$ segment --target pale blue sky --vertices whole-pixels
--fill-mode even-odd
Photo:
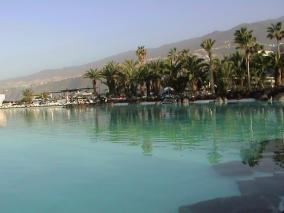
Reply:
[[[202,35],[215,30],[225,30],[244,22],[251,22],[284,16],[284,0],[170,0],[79,0],[0,0],[0,79],[25,75],[46,69],[57,68],[74,65],[78,65],[106,57],[124,51],[135,49],[139,44],[148,47],[156,47],[163,44]]]

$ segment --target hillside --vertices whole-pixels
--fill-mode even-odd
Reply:
[[[85,71],[91,67],[100,67],[109,61],[114,60],[112,61],[120,62],[126,59],[135,59],[135,51],[129,51],[120,54],[108,57],[102,60],[92,62],[88,64],[77,66],[51,70],[42,71],[31,75],[18,78],[0,81],[0,90],[5,88],[7,95],[7,100],[13,100],[19,98],[22,88],[27,87],[32,87],[34,91],[51,91],[69,88],[74,88],[85,87],[91,83],[87,80],[80,77]],[[216,40],[216,47],[213,52],[218,56],[230,53],[234,50],[233,36],[236,29],[238,29],[242,26],[245,26],[254,31],[254,34],[259,42],[264,45],[266,49],[270,49],[272,42],[266,38],[266,28],[272,23],[278,22],[280,21],[284,23],[284,16],[277,19],[261,21],[260,22],[243,24],[237,26],[227,31],[216,31],[208,34],[201,37],[189,39],[182,41],[164,45],[157,48],[149,48],[147,58],[154,58],[165,57],[170,49],[176,47],[178,50],[183,49],[189,49],[194,53],[202,56],[205,53],[200,48],[200,44],[204,39],[209,38]]]

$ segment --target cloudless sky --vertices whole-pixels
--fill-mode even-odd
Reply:
[[[139,45],[144,45],[149,48],[172,42],[199,36],[217,30],[225,30],[245,22],[253,22],[273,18],[277,18],[284,15],[284,0],[181,0],[0,0],[0,79],[4,79],[28,74],[40,71],[44,69],[50,69],[82,64],[97,60],[121,52],[135,49]]]

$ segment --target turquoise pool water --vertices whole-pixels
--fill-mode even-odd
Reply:
[[[165,106],[134,106],[81,108],[76,109],[46,108],[0,110],[0,207],[2,213],[43,213],[47,212],[58,213],[87,213],[91,212],[106,213],[159,213],[190,212],[195,204],[205,207],[206,202],[215,199],[257,195],[263,193],[254,187],[261,180],[261,186],[274,184],[277,189],[268,193],[281,200],[275,205],[282,211],[281,197],[284,193],[276,180],[282,179],[284,170],[284,104],[248,103],[246,104],[231,104],[224,106],[211,105]],[[201,211],[195,206],[195,212]]]

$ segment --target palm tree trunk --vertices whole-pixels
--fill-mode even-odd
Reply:
[[[284,73],[283,73],[284,71],[279,67],[277,71],[274,72],[277,72],[277,77],[275,78],[276,86],[284,85]],[[278,39],[277,41],[277,53],[276,58],[277,66],[279,65],[280,59],[280,47]]]
[[[247,71],[248,85],[248,90],[251,91],[251,85],[250,70],[250,57],[248,54],[246,60],[247,67]]]
[[[281,78],[282,74],[281,76],[281,68],[276,68],[275,73],[275,77],[274,75],[275,81],[275,86],[277,87],[281,85],[281,79],[284,79],[282,78],[284,77]]]
[[[142,83],[140,83],[139,88],[140,94],[143,98],[145,92],[144,91],[144,82]]]
[[[212,60],[210,57],[209,67],[210,81],[211,93],[214,94],[215,94],[215,86],[214,79],[214,75],[212,67]]]
[[[284,86],[284,69],[282,68],[283,69],[279,68],[279,72],[281,75],[282,86]]]
[[[243,92],[244,86],[244,81],[242,77],[241,76],[240,84],[240,88]]]
[[[193,79],[192,84],[192,94],[195,95],[197,88],[196,80],[195,82]]]
[[[93,91],[95,97],[97,95],[96,88],[96,80],[93,80]]]
[[[147,79],[146,83],[147,97],[151,96],[150,95],[150,81],[148,80]]]
[[[159,95],[160,91],[160,80],[159,79],[155,79],[154,84],[154,93],[155,95]]]

